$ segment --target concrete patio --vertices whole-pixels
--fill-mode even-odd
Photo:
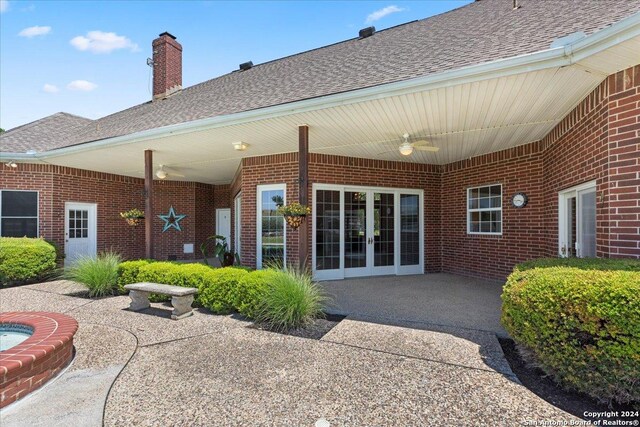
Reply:
[[[80,325],[75,341],[77,354],[74,361],[64,373],[42,389],[0,412],[0,424],[4,427],[13,426],[234,425],[279,425],[312,426],[323,417],[333,426],[460,425],[516,425],[535,420],[571,421],[573,417],[549,404],[523,387],[512,374],[493,333],[456,327],[354,316],[343,321],[320,340],[287,336],[247,327],[251,324],[233,316],[216,316],[200,309],[191,317],[178,321],[169,320],[170,307],[160,304],[138,313],[128,311],[129,298],[124,296],[91,300],[73,296],[79,286],[66,282],[54,282],[17,288],[0,289],[0,311],[19,310],[48,310],[66,313],[77,319]]]
[[[403,276],[382,276],[321,282],[322,287],[335,301],[328,310],[334,314],[352,315],[362,315],[375,318],[392,319],[478,330],[492,332],[500,336],[508,336],[500,323],[501,295],[503,282],[466,277],[443,273]]]

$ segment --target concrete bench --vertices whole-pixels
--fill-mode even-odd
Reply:
[[[139,311],[150,307],[149,295],[153,293],[167,295],[172,297],[171,301],[173,308],[171,319],[178,320],[192,315],[193,313],[191,305],[194,299],[194,295],[198,292],[197,288],[188,288],[162,284],[144,282],[140,283],[129,284],[124,286],[129,292],[131,299],[129,310],[135,311]]]

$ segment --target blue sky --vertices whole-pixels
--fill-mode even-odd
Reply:
[[[32,1],[0,0],[0,128],[9,129],[59,111],[63,111],[91,118],[97,118],[149,100],[151,75],[145,59],[151,55],[151,41],[164,30],[174,34],[183,46],[183,86],[189,86],[232,71],[242,62],[250,60],[256,64],[357,36],[358,29],[371,25],[381,29],[440,13],[462,6],[472,0],[408,2],[404,1],[296,2],[130,1]]]

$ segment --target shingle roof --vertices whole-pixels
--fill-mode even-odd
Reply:
[[[26,152],[30,150],[43,151],[49,150],[82,142],[79,138],[80,133],[89,124],[94,120],[62,112],[60,112],[12,129],[1,134],[0,139],[0,152],[4,151],[19,152]]]
[[[145,103],[96,120],[83,128],[74,136],[60,140],[53,136],[37,143],[37,149],[41,150],[128,134],[158,127],[281,104],[399,81],[548,49],[555,39],[580,31],[589,35],[639,11],[640,0],[552,0],[517,0],[521,8],[513,10],[513,0],[481,0],[443,14],[380,31],[365,39],[353,39],[258,65],[246,71],[236,71],[187,88],[164,100]],[[17,128],[2,136],[2,146],[5,141]]]

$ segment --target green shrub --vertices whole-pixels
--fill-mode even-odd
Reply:
[[[526,270],[534,268],[561,267],[571,267],[586,270],[607,270],[640,271],[640,261],[632,259],[614,259],[592,258],[541,258],[516,265],[515,270]]]
[[[255,318],[261,301],[266,293],[270,284],[273,283],[275,277],[280,272],[270,269],[252,271],[246,275],[239,281],[235,292],[233,306],[238,312],[249,318]]]
[[[85,285],[89,291],[89,296],[94,297],[99,297],[114,294],[117,290],[118,268],[121,258],[118,254],[111,252],[100,253],[97,257],[81,257],[69,268],[65,272],[65,278]]]
[[[256,319],[271,329],[280,331],[302,327],[321,314],[325,298],[318,287],[313,282],[309,274],[291,269],[284,271],[279,271],[269,279],[270,283],[260,302],[257,312]]]
[[[502,293],[502,323],[513,339],[530,353],[537,364],[563,386],[583,392],[601,401],[640,402],[640,292],[640,273],[633,262],[614,260],[551,261],[543,260],[518,266],[509,277]],[[622,271],[628,267],[631,271]]]
[[[118,269],[118,290],[120,294],[125,294],[128,292],[124,289],[124,285],[138,282],[138,276],[140,268],[147,265],[154,261],[148,260],[143,259],[139,260],[125,261],[120,263]]]
[[[226,314],[236,309],[235,305],[238,286],[239,282],[249,273],[245,270],[232,267],[225,267],[212,270],[205,277],[199,289],[198,297],[201,304],[215,313],[220,314]]]
[[[56,250],[52,245],[42,239],[32,238],[14,238],[2,237],[0,240],[0,284],[4,285],[28,283],[44,278],[53,273],[56,267]]]
[[[214,271],[211,267],[201,264],[191,263],[187,264],[168,262],[154,262],[140,267],[136,282],[151,282],[184,287],[191,287],[199,289],[207,273]],[[169,301],[171,297],[165,295],[155,294],[151,294],[149,299],[153,302]],[[199,294],[195,299],[196,304],[200,304]]]

